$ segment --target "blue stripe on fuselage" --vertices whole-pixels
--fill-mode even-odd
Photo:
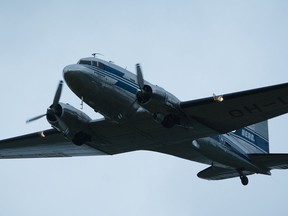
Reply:
[[[115,84],[115,85],[133,94],[136,94],[137,91],[138,90],[133,87],[123,82],[119,81]]]
[[[135,83],[125,78],[124,77],[125,74],[115,69],[111,70],[113,69],[110,67],[109,68],[110,69],[109,71],[101,69],[95,66],[89,65],[84,65],[87,67],[93,70],[97,73],[101,75],[104,75],[116,80],[117,80],[116,84],[115,85],[135,95],[139,87],[138,84]],[[106,68],[108,68],[109,67],[107,65]]]
[[[124,76],[124,73],[117,70],[113,68],[106,65],[104,65],[104,71],[110,72],[111,73],[117,76],[122,77]]]

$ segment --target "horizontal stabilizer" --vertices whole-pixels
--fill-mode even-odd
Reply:
[[[219,167],[211,166],[206,169],[205,169],[197,174],[198,177],[203,179],[210,180],[219,180],[236,177],[239,177],[240,175],[238,171],[234,169],[228,169]],[[249,175],[254,173],[246,171],[245,171],[241,172],[245,175]]]
[[[249,156],[252,161],[260,166],[271,169],[288,169],[288,154],[249,154]]]

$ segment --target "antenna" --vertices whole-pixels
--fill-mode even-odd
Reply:
[[[92,53],[92,55],[95,59],[97,55],[105,56],[103,54],[99,53]]]

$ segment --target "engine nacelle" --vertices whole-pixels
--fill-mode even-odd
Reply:
[[[165,127],[171,127],[176,124],[177,124],[179,120],[176,115],[170,114],[174,111],[180,110],[179,109],[179,105],[180,101],[173,95],[162,88],[158,86],[156,86],[144,85],[143,89],[142,91],[138,91],[136,96],[137,100],[140,105],[151,113],[156,121],[161,123]]]
[[[48,108],[46,117],[48,121],[54,128],[63,133],[65,137],[66,137],[74,143],[74,144],[79,145],[91,140],[91,136],[86,132],[84,131],[87,131],[87,125],[91,120],[91,118],[84,113],[75,108],[69,104],[59,103],[56,108],[55,112],[50,112]]]

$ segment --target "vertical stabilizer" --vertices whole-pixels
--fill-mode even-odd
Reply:
[[[268,121],[265,121],[254,124],[238,130],[235,133],[235,135],[253,149],[254,148],[266,153],[269,153],[269,144],[268,125]],[[251,153],[255,152],[252,149]]]

